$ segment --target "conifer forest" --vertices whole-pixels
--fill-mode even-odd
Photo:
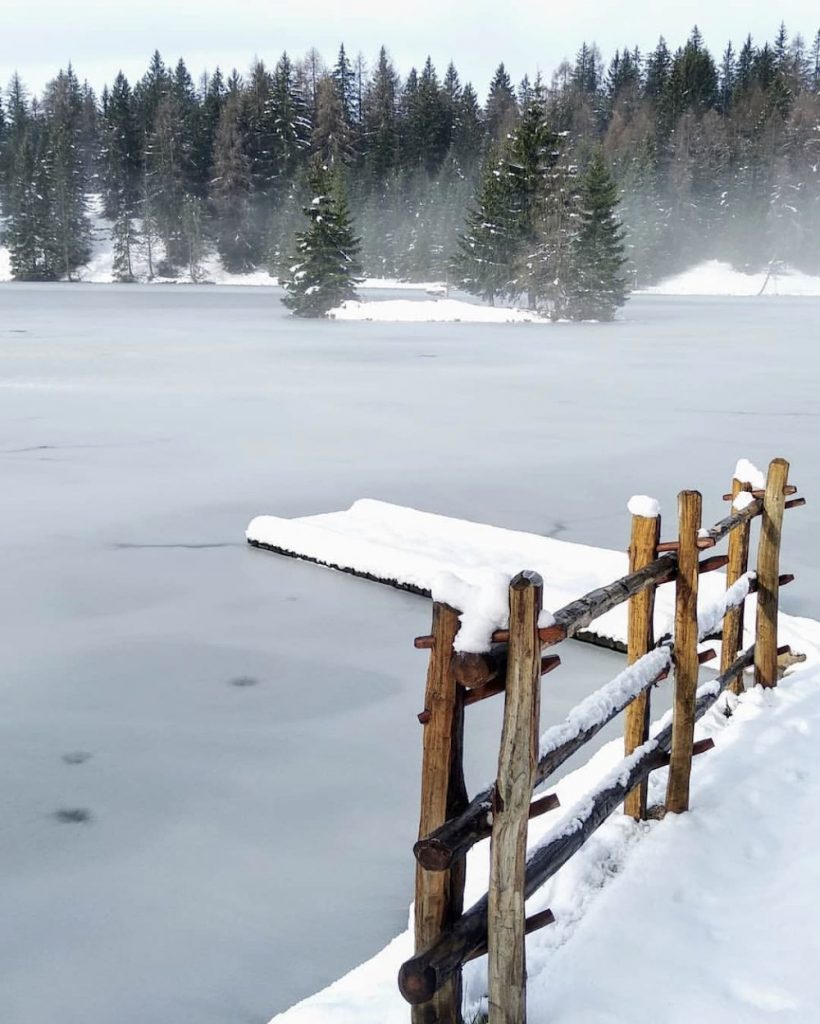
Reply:
[[[771,41],[746,40],[712,51],[696,28],[679,47],[660,40],[650,53],[628,46],[606,57],[590,42],[550,75],[513,80],[501,62],[487,84],[463,82],[455,65],[437,69],[429,59],[401,77],[385,47],[371,61],[341,48],[329,63],[314,49],[298,60],[285,53],[269,65],[257,59],[247,72],[216,70],[196,78],[183,59],[171,64],[155,52],[142,78],[130,83],[121,72],[97,94],[71,65],[57,72],[40,96],[29,93],[22,68],[0,94],[0,224],[15,278],[22,280],[70,279],[89,257],[93,209],[109,220],[117,278],[131,281],[136,251],[152,277],[187,272],[195,279],[204,253],[216,250],[225,269],[236,274],[261,269],[286,276],[318,164],[333,171],[358,242],[357,265],[365,276],[448,281],[493,301],[498,296],[523,296],[533,306],[546,296],[560,309],[565,281],[582,279],[591,259],[609,264],[612,304],[621,304],[623,288],[644,285],[709,257],[752,272],[775,262],[817,274],[820,265],[820,32],[808,40],[781,26]]]

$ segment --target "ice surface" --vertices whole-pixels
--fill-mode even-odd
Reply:
[[[655,499],[645,495],[634,495],[629,500],[627,507],[631,515],[647,518],[657,518],[660,514],[660,503]]]
[[[0,287],[0,454],[4,487],[0,513],[0,616],[0,766],[4,826],[0,843],[0,1016],[4,1024],[226,1024],[264,1020],[363,962],[405,927],[413,879],[425,656],[412,648],[412,636],[430,631],[429,601],[314,566],[248,549],[241,532],[259,510],[294,518],[348,507],[361,495],[623,553],[629,541],[628,496],[649,490],[669,509],[681,487],[703,490],[705,522],[716,521],[739,449],[762,464],[775,455],[788,456],[802,480],[818,477],[816,329],[820,306],[815,300],[683,301],[654,297],[630,302],[627,323],[527,330],[493,325],[310,323],[289,318],[275,289],[12,285]],[[542,732],[624,667],[621,656],[565,643],[561,666],[542,687]],[[817,525],[811,505],[785,523],[783,566],[798,577],[780,598],[786,612],[815,615],[820,578]],[[762,732],[734,747],[749,757],[750,774],[703,791],[706,800],[776,804],[784,782],[760,750],[774,735]],[[488,701],[469,709],[467,781],[472,792],[496,771],[501,704]],[[382,984],[363,986],[360,1024],[408,1018],[395,986],[395,954]],[[573,892],[592,901],[623,858],[608,842],[579,864]],[[784,769],[812,770],[816,736],[803,737],[790,722],[806,718],[796,705],[773,722],[796,747]],[[719,827],[732,855],[709,846],[700,877],[748,863],[744,838]],[[773,903],[776,879],[758,866],[750,883],[755,913]],[[584,905],[568,903],[574,875],[555,906],[562,921],[576,921]],[[343,1006],[318,1011],[302,1010],[302,1022],[335,1024]],[[657,869],[659,898],[673,900],[669,862]],[[720,966],[741,986],[734,938]],[[688,935],[693,951],[712,923],[705,914]],[[810,787],[795,819],[807,820],[818,797]],[[744,404],[726,404],[726,379],[735,381]],[[661,378],[670,388],[661,413],[652,397]],[[799,621],[780,641],[800,650]],[[656,902],[636,886],[632,906]],[[652,690],[653,708],[668,697],[668,686]],[[685,892],[700,885],[696,872],[679,883]],[[665,902],[659,929],[667,930],[673,909]],[[651,956],[664,954],[664,942],[654,933]],[[695,763],[704,773],[715,751]],[[749,917],[745,937],[762,924]]]

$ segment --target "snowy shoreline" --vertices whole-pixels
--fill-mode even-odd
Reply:
[[[330,319],[381,322],[424,322],[549,323],[549,319],[532,311],[511,306],[495,306],[447,298],[448,287],[444,281],[406,281],[395,278],[367,278],[358,285],[360,291],[397,291],[429,295],[428,299],[350,301],[329,314]],[[820,276],[812,276],[790,268],[746,274],[719,260],[708,260],[651,286],[635,289],[630,294],[637,296],[658,296],[747,298],[752,297],[820,297]],[[261,269],[245,274],[235,274],[224,270],[216,253],[209,253],[201,262],[201,278],[195,282],[187,274],[170,277],[156,276],[149,281],[146,267],[137,259],[135,263],[136,283],[152,285],[208,285],[250,287],[279,287],[278,278]],[[93,253],[88,263],[78,270],[76,283],[97,284],[114,284],[113,253],[107,224],[95,208],[94,214]],[[8,249],[0,245],[0,284],[13,281]]]
[[[801,644],[810,656],[807,664],[792,671],[775,690],[749,689],[739,698],[727,694],[696,726],[696,738],[713,738],[715,749],[693,765],[693,809],[686,815],[640,825],[618,813],[605,822],[577,856],[527,903],[529,915],[551,907],[556,923],[527,939],[529,1013],[535,1019],[567,1024],[581,1020],[611,1020],[611,1007],[624,1004],[625,979],[639,973],[641,998],[629,1008],[635,1024],[653,1024],[657,1019],[656,991],[677,991],[675,1021],[699,1016],[708,1020],[753,1019],[742,1015],[751,1008],[796,1010],[817,1000],[815,973],[799,966],[811,963],[818,946],[812,923],[820,902],[817,889],[803,887],[801,899],[788,898],[789,876],[808,878],[820,829],[809,809],[820,794],[820,768],[812,755],[812,734],[820,723],[820,702],[818,698],[820,623],[803,618]],[[395,984],[399,965],[413,953],[410,927],[374,957],[323,990],[271,1019],[273,1024],[403,1024],[409,1011]],[[568,826],[593,791],[622,763],[623,741],[616,739],[603,747],[584,765],[552,786],[562,808],[530,823],[530,849]],[[486,1011],[486,958],[468,964],[464,977],[466,1019]],[[467,907],[486,890],[489,855],[487,839],[467,853]],[[778,935],[778,959],[769,963],[766,943],[747,943],[750,926],[756,934],[768,926]],[[663,768],[650,776],[649,803],[663,803],[667,771]],[[710,965],[704,984],[676,986],[681,962],[688,977]],[[799,788],[792,786],[790,800],[776,800],[779,785],[799,771]],[[670,720],[668,713],[652,725],[653,736]]]

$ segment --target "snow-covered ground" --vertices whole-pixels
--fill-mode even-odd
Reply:
[[[552,325],[548,335],[505,325],[314,323],[287,316],[275,288],[8,285],[0,289],[0,454],[4,486],[0,515],[0,609],[5,641],[0,647],[0,1005],[3,1024],[226,1024],[267,1019],[363,963],[404,929],[412,890],[425,656],[412,648],[412,637],[429,630],[429,601],[247,546],[242,532],[259,511],[290,518],[347,508],[361,496],[614,550],[627,546],[629,495],[649,492],[671,511],[680,487],[701,487],[707,523],[718,519],[738,452],[758,463],[786,454],[810,504],[787,519],[783,568],[798,575],[782,595],[786,612],[815,617],[820,583],[817,420],[817,301],[636,298],[615,325]],[[624,665],[621,656],[565,643],[562,667],[543,688],[542,725],[548,727]],[[498,749],[500,704],[485,702],[470,709],[466,771],[472,792],[491,778]],[[719,764],[717,750],[701,758],[698,772]],[[657,688],[657,712],[669,691]]]
[[[820,728],[820,623],[805,621],[801,644],[810,661],[792,670],[775,691],[748,690],[740,699],[726,697],[697,725],[696,738],[712,737],[716,748],[694,761],[690,814],[639,825],[617,812],[566,867],[528,902],[528,914],[551,907],[557,922],[527,939],[529,1018],[559,1024],[618,1024],[625,1016],[638,1024],[684,1024],[693,1020],[712,1024],[815,1020],[820,990],[816,967],[820,953],[816,923],[820,902],[817,850],[820,839],[820,762],[815,751]],[[413,953],[409,929],[371,960],[313,998],[274,1018],[275,1024],[405,1024],[409,1011],[395,987],[399,965]],[[615,740],[555,787],[563,808],[530,823],[530,844],[543,842],[574,818],[575,806],[621,762],[622,743]],[[466,969],[467,1020],[485,1007],[486,957]],[[468,905],[487,889],[488,841],[468,854]],[[650,778],[649,804],[663,802],[667,771],[662,769]]]
[[[446,298],[448,286],[442,281],[408,282],[392,278],[368,278],[359,284],[360,291],[387,291],[424,293],[438,297],[436,301],[399,299],[347,302],[330,314],[334,319],[385,322],[479,322],[494,323],[529,322],[548,323],[547,319],[525,309],[485,306],[477,302]],[[770,296],[820,296],[820,277],[807,275],[790,268],[746,274],[718,260],[709,260],[636,293],[675,296],[753,297],[762,294]],[[92,225],[92,254],[87,265],[77,271],[78,280],[90,283],[110,283],[114,282],[111,225],[100,213],[100,197],[92,196],[89,203],[89,214]],[[278,280],[263,269],[246,274],[230,273],[223,268],[217,252],[209,251],[200,263],[200,283],[235,286],[275,286]],[[176,277],[154,277],[149,283],[147,260],[137,246],[132,261],[135,275],[141,282],[156,284],[192,284],[190,273],[184,272]],[[8,250],[0,245],[0,283],[12,280]],[[161,251],[153,261],[158,264]]]
[[[91,227],[91,255],[87,264],[79,269],[76,276],[79,281],[100,284],[114,284],[114,258],[110,222],[101,215],[101,197],[93,194],[89,199],[88,210]],[[212,250],[206,253],[199,265],[200,274],[197,283],[233,286],[274,286],[279,282],[267,270],[261,269],[245,274],[231,273],[224,269],[217,253]],[[380,290],[418,292],[439,295],[447,292],[444,282],[405,282],[390,278],[367,278],[358,286],[363,290]],[[149,266],[143,247],[137,245],[132,252],[132,269],[137,280],[143,283],[160,284],[193,284],[190,273],[184,272],[175,277],[156,276],[149,281]],[[0,283],[13,280],[8,249],[0,244]],[[153,260],[155,266],[161,261],[162,249],[160,244]]]
[[[729,264],[714,260],[710,260],[643,290],[644,294],[679,296],[723,296],[748,297],[761,295],[774,296],[820,296],[820,277],[807,275],[790,268],[746,274],[732,268]]]

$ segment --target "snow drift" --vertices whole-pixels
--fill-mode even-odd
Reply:
[[[746,274],[732,268],[729,264],[715,260],[710,260],[667,279],[654,286],[639,290],[638,294],[648,294],[678,296],[706,296],[745,297],[762,295],[773,296],[820,296],[820,276],[811,276],[789,268]]]

